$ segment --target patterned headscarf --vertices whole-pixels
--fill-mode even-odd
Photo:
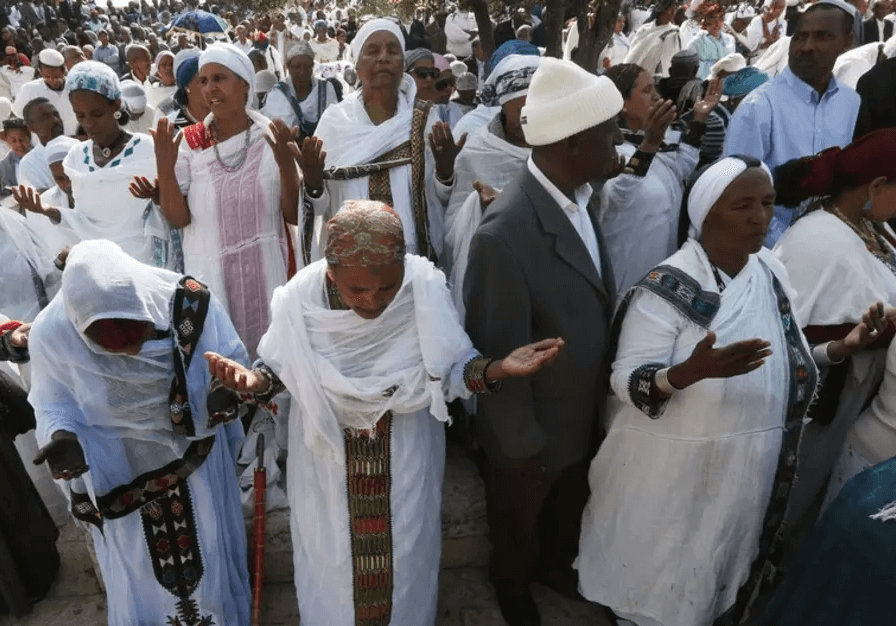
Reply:
[[[506,57],[512,55],[526,55],[541,56],[537,47],[530,43],[514,39],[504,43],[493,53],[488,62],[487,71],[490,74],[501,61]]]
[[[527,95],[532,78],[540,63],[540,57],[528,55],[511,55],[504,58],[491,72],[483,87],[480,99],[483,104],[490,107],[500,106],[509,101]]]
[[[328,241],[325,252],[325,257],[330,267],[363,267],[387,265],[398,262],[403,262],[406,251],[403,227],[400,219],[393,209],[384,203],[372,201],[346,201],[339,211],[327,224]]]
[[[74,66],[69,72],[66,79],[66,88],[70,93],[78,91],[88,91],[96,93],[102,96],[111,103],[121,98],[120,82],[116,73],[106,64],[93,61],[84,61]]]

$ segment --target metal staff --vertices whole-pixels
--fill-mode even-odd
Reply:
[[[264,465],[264,435],[259,432],[256,448],[258,464],[254,474],[254,492],[255,497],[254,520],[254,557],[253,580],[252,609],[252,626],[261,626],[261,614],[262,594],[264,575],[264,562],[266,531],[266,469]]]

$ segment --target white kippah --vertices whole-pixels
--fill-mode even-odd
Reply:
[[[45,48],[39,53],[38,58],[41,65],[51,67],[63,67],[65,60],[62,54],[56,50],[51,48]]]
[[[534,74],[528,89],[527,101],[521,112],[521,124],[527,143],[533,146],[549,145],[598,125],[615,117],[623,109],[623,97],[612,81],[608,77],[591,74],[573,62],[545,57]]]
[[[739,53],[731,53],[723,57],[712,66],[710,74],[714,79],[720,72],[725,71],[729,73],[735,73],[745,68],[746,66],[746,59]]]

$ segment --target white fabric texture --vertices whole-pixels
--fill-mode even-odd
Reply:
[[[204,283],[224,304],[251,356],[268,325],[268,304],[275,288],[287,282],[288,237],[293,237],[291,230],[286,229],[280,204],[280,177],[275,158],[265,139],[270,122],[258,113],[247,111],[252,122],[249,131],[249,147],[242,166],[235,172],[226,172],[215,153],[228,165],[237,160],[246,143],[245,133],[240,133],[218,144],[216,149],[192,149],[182,140],[175,171],[181,191],[187,196],[191,222],[183,231],[184,271]],[[297,262],[301,264],[301,253],[296,248]],[[232,202],[236,195],[239,203]]]
[[[753,52],[757,52],[763,42],[764,36],[762,15],[758,15],[751,20],[744,33],[748,47]],[[787,21],[783,14],[765,26],[770,34],[777,30],[781,38],[779,41],[784,38],[787,32]]]
[[[609,78],[592,74],[572,62],[547,57],[542,59],[530,82],[526,103],[521,112],[521,125],[528,144],[535,146],[551,144],[598,125],[616,116],[623,109],[623,98],[616,86]]]
[[[741,159],[734,157],[725,157],[712,164],[707,170],[702,173],[691,189],[688,199],[687,209],[690,222],[690,236],[698,240],[702,233],[702,226],[709,212],[731,183],[748,169],[747,163]],[[774,184],[772,174],[763,162],[760,167],[767,175],[770,183]]]
[[[47,98],[60,114],[66,135],[72,136],[76,133],[78,126],[69,98],[69,93],[67,89],[57,91],[50,89],[42,78],[38,78],[23,85],[15,95],[13,110],[18,117],[22,117],[24,106],[33,99],[40,97]]]
[[[466,114],[460,119],[452,130],[452,135],[457,143],[465,133],[471,138],[474,133],[485,126],[493,119],[495,115],[501,112],[501,107],[488,107],[480,103],[476,108]]]
[[[259,356],[281,379],[292,396],[287,471],[297,592],[303,624],[310,626],[350,626],[355,624],[343,429],[375,423],[385,410],[393,409],[390,449],[394,589],[391,626],[414,626],[435,622],[441,535],[441,494],[445,454],[444,426],[446,398],[470,397],[462,377],[463,363],[476,354],[451,305],[443,274],[424,258],[407,255],[403,283],[394,300],[376,320],[364,320],[349,310],[329,310],[325,294],[326,261],[312,264],[274,294],[272,325],[259,347]],[[399,388],[391,398],[383,398],[383,391],[397,384]]]
[[[397,114],[379,125],[374,125],[366,112],[361,90],[348,94],[339,105],[329,107],[322,116],[316,131],[326,153],[326,168],[339,168],[369,163],[409,140],[417,85],[409,75],[404,75],[399,91]],[[314,238],[311,253],[312,261],[320,259],[326,246],[326,223],[347,200],[368,199],[369,176],[350,180],[325,182],[325,192],[320,198],[311,200],[315,210]],[[391,168],[389,172],[393,206],[402,221],[408,254],[418,253],[411,184],[411,164]],[[449,190],[435,180],[435,162],[430,149],[426,149],[425,180],[431,243],[437,254],[441,256],[444,237],[444,206],[447,202]],[[435,110],[431,109],[425,130],[426,137],[438,119]]]
[[[38,142],[20,161],[17,180],[18,184],[29,186],[41,192],[55,185],[52,174],[48,165],[46,148]]]
[[[71,229],[80,240],[107,239],[116,243],[130,256],[148,265],[167,266],[172,255],[159,255],[160,248],[167,248],[170,232],[159,211],[150,201],[134,198],[128,187],[136,175],[152,180],[157,177],[153,141],[149,135],[134,134],[119,155],[102,167],[98,167],[94,160],[93,140],[88,140],[73,147],[63,162],[65,172],[71,180],[75,207],[72,211],[61,211],[63,225]]]
[[[59,288],[59,271],[54,267],[51,257],[29,229],[25,218],[16,212],[4,207],[0,207],[0,291],[0,313],[11,319],[26,322],[32,322],[40,311],[40,304],[34,281],[35,277],[41,281],[47,291],[47,299],[52,298]]]
[[[758,70],[768,75],[770,80],[774,78],[778,75],[788,66],[789,60],[789,49],[790,37],[783,35],[780,39],[770,46],[757,58],[753,62],[752,66]]]
[[[657,295],[642,290],[633,296],[622,325],[612,376],[611,421],[608,434],[589,470],[591,496],[584,513],[577,566],[583,595],[638,624],[693,625],[708,626],[733,604],[759,548],[759,537],[777,466],[788,399],[788,350],[772,282],[774,275],[789,292],[786,272],[766,249],[753,256],[721,294],[721,307],[710,325],[719,347],[758,336],[770,342],[772,355],[763,366],[747,375],[725,379],[706,379],[672,396],[659,419],[650,419],[633,405],[629,393],[629,379],[635,369],[649,363],[677,364],[687,359],[706,332]],[[698,243],[691,239],[665,262],[694,278],[704,290],[719,293],[706,254]]]
[[[287,96],[279,89],[272,89],[267,95],[262,114],[272,120],[280,119],[290,128],[298,126],[299,122],[294,110]],[[334,88],[329,83],[316,78],[312,78],[312,88],[306,97],[299,102],[304,120],[316,123],[319,119],[319,89],[323,88],[327,90],[326,103],[327,107],[338,102]],[[296,97],[295,89],[290,79],[285,81],[292,98]]]
[[[199,67],[200,71],[206,64],[215,63],[221,65],[228,69],[248,83],[250,95],[255,92],[255,73],[253,63],[246,54],[239,48],[230,43],[217,42],[212,44],[202,52],[199,58]]]
[[[796,315],[805,326],[831,326],[860,323],[863,315],[874,302],[896,303],[896,274],[881,261],[869,253],[859,236],[836,216],[819,209],[799,219],[787,230],[774,249],[774,253],[786,268],[798,295],[794,302]],[[828,425],[808,424],[804,431],[800,454],[800,480],[794,489],[792,503],[794,519],[799,520],[807,512],[825,484],[842,451],[844,441],[863,408],[876,392],[884,374],[887,349],[862,350],[850,358],[846,379],[832,423]]]
[[[858,81],[864,74],[876,65],[882,43],[878,42],[873,42],[849,50],[838,56],[833,69],[833,75],[842,84],[855,89]]]
[[[171,300],[180,276],[136,262],[111,242],[95,241],[75,245],[69,257],[61,294],[37,318],[30,334],[32,387],[29,399],[37,414],[37,442],[44,446],[58,429],[76,434],[91,470],[75,482],[96,503],[96,498],[182,456],[191,441],[172,432],[167,398],[173,370],[173,338],[147,341],[137,356],[113,355],[101,349],[78,330],[91,319],[112,316],[151,322],[158,328],[170,328]],[[206,398],[211,378],[203,362],[196,362],[187,371],[187,386],[198,439],[217,434],[213,450],[201,468],[187,479],[191,492],[205,574],[193,596],[203,615],[211,613],[217,625],[243,626],[249,621],[249,590],[245,562],[245,536],[234,469],[236,452],[243,435],[239,421],[213,430],[207,426]],[[155,581],[140,517],[137,511],[116,520],[105,519],[103,533],[93,529],[93,538],[107,590],[109,623],[131,626],[165,621],[165,616],[176,614],[176,598]],[[245,364],[247,355],[222,307],[213,297],[196,353],[213,350]]]
[[[673,24],[658,25],[654,20],[640,27],[631,38],[631,45],[624,62],[637,64],[652,75],[658,74],[668,77],[672,56],[682,49],[678,27]]]
[[[405,46],[404,37],[399,27],[394,21],[380,18],[372,20],[364,24],[357,32],[351,43],[352,54],[355,59],[360,58],[360,54],[364,44],[371,35],[376,32],[385,31],[392,33],[398,41],[401,47],[402,55],[405,51]]]
[[[466,271],[470,244],[482,217],[483,209],[478,194],[473,188],[473,182],[480,181],[498,190],[503,189],[515,179],[531,153],[531,149],[509,143],[495,132],[496,124],[500,127],[500,119],[496,118],[491,123],[471,136],[458,156],[455,165],[455,183],[451,193],[445,219],[445,268],[449,278],[449,286],[456,307],[464,320],[463,281]]]
[[[699,150],[687,144],[680,144],[676,151],[657,153],[645,177],[623,173],[607,181],[601,191],[603,209],[599,218],[601,230],[611,263],[619,297],[663,260],[678,250],[677,229],[683,193],[683,180],[692,173],[699,160]],[[617,147],[617,152],[627,160],[631,158],[637,149],[636,145],[626,142]]]

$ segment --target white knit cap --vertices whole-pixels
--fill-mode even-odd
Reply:
[[[725,71],[731,73],[735,73],[746,67],[746,61],[743,55],[739,53],[731,53],[723,57],[712,66],[710,74],[714,79],[720,72]]]
[[[38,59],[41,65],[49,67],[63,67],[65,60],[62,54],[57,50],[50,48],[44,48],[38,55]]]
[[[623,109],[623,97],[612,81],[608,77],[591,74],[573,62],[546,57],[541,60],[529,86],[526,105],[521,110],[521,125],[527,144],[534,146],[550,145],[614,118]]]

